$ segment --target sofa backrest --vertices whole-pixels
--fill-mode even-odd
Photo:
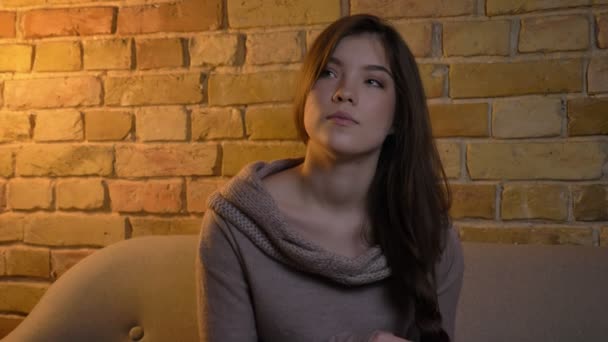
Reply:
[[[194,263],[196,256],[197,236],[164,236],[137,238],[121,242],[103,249],[86,258],[66,273],[53,285],[26,319],[10,334],[5,338],[3,342],[74,341],[104,342],[115,341],[198,341]],[[595,247],[511,245],[464,243],[465,263],[465,279],[458,310],[456,329],[456,342],[599,341],[608,341],[608,249]]]
[[[156,236],[130,239],[107,247],[94,253],[80,262],[62,276],[49,289],[27,318],[2,341],[7,342],[46,342],[50,341],[77,342],[145,341],[149,342],[172,341],[194,342],[198,340],[194,262],[197,246],[197,236]]]
[[[608,341],[608,248],[576,246],[534,245],[508,245],[473,243],[464,243],[465,263],[464,284],[458,309],[456,328],[456,342],[498,342],[579,341],[592,342]]]

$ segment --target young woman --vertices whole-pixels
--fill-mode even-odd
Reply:
[[[390,26],[375,16],[356,15],[337,20],[321,33],[306,56],[295,100],[296,123],[306,147],[305,158],[251,163],[210,198],[202,229],[198,268],[200,307],[200,332],[202,341],[242,342],[391,341],[453,341],[455,314],[462,282],[463,256],[458,238],[451,226],[448,213],[450,200],[446,178],[432,137],[425,96],[415,60],[400,35]]]

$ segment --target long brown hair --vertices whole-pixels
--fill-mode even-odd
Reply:
[[[305,101],[308,94],[340,40],[347,36],[369,33],[374,34],[382,43],[393,73],[396,93],[396,102],[393,126],[394,132],[386,138],[383,144],[374,178],[368,193],[367,208],[374,239],[382,249],[391,270],[390,285],[392,296],[404,314],[413,307],[416,328],[422,342],[449,341],[449,337],[442,327],[442,319],[438,305],[435,266],[445,246],[445,238],[450,225],[449,209],[451,197],[447,180],[432,134],[425,94],[415,59],[405,42],[395,29],[378,17],[367,15],[353,15],[334,22],[321,33],[312,45],[304,61],[294,101],[296,125],[303,141],[309,142],[303,123]]]

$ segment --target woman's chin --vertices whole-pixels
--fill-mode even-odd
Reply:
[[[308,145],[312,143],[323,150],[333,155],[343,157],[350,157],[361,156],[367,154],[373,154],[383,146],[381,141],[376,144],[366,141],[360,137],[347,134],[330,134],[328,135],[311,136]]]
[[[373,154],[378,149],[371,146],[362,146],[360,142],[353,142],[355,141],[348,142],[334,142],[326,145],[326,149],[336,156],[349,158],[356,157],[360,157],[369,154]]]

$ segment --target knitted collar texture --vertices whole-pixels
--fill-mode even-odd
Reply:
[[[263,186],[262,178],[301,163],[303,159],[284,159],[271,162],[256,162],[248,165],[237,175],[209,197],[208,206],[228,223],[240,231],[255,245],[267,255],[276,260],[304,272],[315,274],[344,285],[352,286],[368,284],[387,278],[390,274],[385,257],[378,246],[371,247],[365,253],[354,258],[350,258],[331,252],[304,238],[294,229],[289,226],[270,194]]]

